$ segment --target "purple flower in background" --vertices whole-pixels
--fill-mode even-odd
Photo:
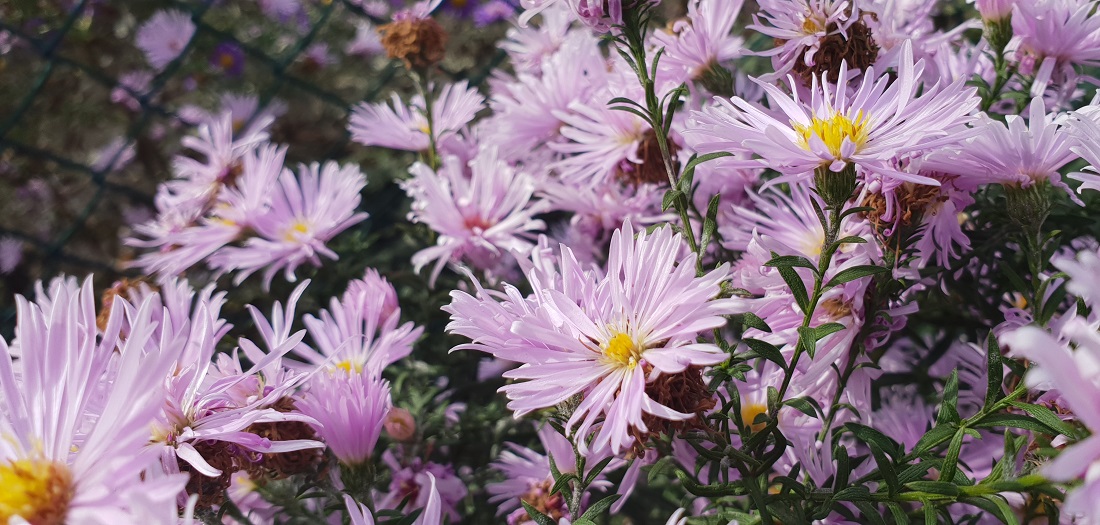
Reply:
[[[215,48],[210,57],[210,63],[214,68],[222,70],[225,74],[231,77],[237,77],[243,74],[245,58],[243,49],[236,42],[225,41],[218,44]]]
[[[477,7],[472,16],[475,24],[480,27],[485,26],[503,20],[507,19],[516,13],[516,6],[505,0],[491,0]]]
[[[149,64],[159,71],[179,56],[195,34],[195,26],[188,15],[180,11],[174,10],[163,10],[157,12],[151,17],[139,28],[135,40],[136,45],[143,51]]]

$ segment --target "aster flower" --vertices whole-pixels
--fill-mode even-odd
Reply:
[[[924,66],[923,60],[913,64],[911,45],[907,42],[903,48],[896,81],[887,76],[877,77],[873,68],[869,68],[856,92],[831,86],[822,78],[812,86],[809,103],[783,92],[776,86],[762,84],[777,115],[737,97],[693,114],[685,134],[699,134],[695,140],[702,153],[717,151],[747,152],[758,156],[761,164],[787,175],[782,180],[801,178],[821,167],[837,173],[852,164],[866,171],[923,184],[939,184],[933,179],[896,170],[891,164],[894,157],[922,151],[942,143],[958,140],[970,113],[977,108],[979,101],[973,88],[965,87],[961,79],[941,89],[938,83],[928,88],[919,82]]]
[[[275,273],[282,270],[287,281],[295,281],[294,270],[306,261],[320,267],[320,255],[336,260],[338,255],[325,244],[342,231],[366,218],[368,214],[355,211],[360,201],[360,192],[366,184],[366,179],[356,166],[342,166],[330,161],[322,165],[315,163],[300,168],[297,178],[288,169],[282,173],[273,192],[271,205],[265,214],[254,219],[251,225],[258,236],[249,238],[241,247],[226,247],[209,259],[210,266],[223,271],[240,270],[234,280],[238,284],[254,272],[263,269],[264,287],[268,287]]]
[[[534,523],[519,502],[524,501],[546,515],[556,520],[570,517],[566,501],[562,495],[549,493],[555,482],[550,467],[551,458],[561,473],[575,473],[575,459],[572,444],[549,425],[542,425],[537,432],[545,453],[541,453],[513,443],[506,443],[506,448],[492,465],[506,477],[504,481],[490,484],[485,488],[491,496],[489,502],[499,504],[497,515],[508,514],[508,525],[526,525]],[[589,486],[590,490],[607,490],[612,485],[600,475]],[[606,459],[607,454],[586,457],[587,465],[595,465]],[[604,470],[605,474],[620,467],[622,462],[612,461]]]
[[[0,274],[11,274],[19,265],[23,258],[24,242],[11,236],[4,236],[0,238]]]
[[[226,41],[218,44],[211,54],[209,61],[212,66],[219,69],[227,75],[231,77],[238,77],[243,73],[245,59],[243,50],[234,42],[230,41]]]
[[[456,157],[447,158],[438,172],[421,163],[415,165],[409,170],[413,177],[403,183],[403,188],[414,200],[409,218],[413,222],[424,223],[440,234],[435,246],[423,249],[413,256],[414,269],[418,271],[434,261],[430,281],[433,285],[444,265],[465,263],[484,270],[495,270],[513,252],[523,254],[532,247],[533,232],[545,228],[545,223],[533,217],[545,208],[545,204],[532,198],[536,185],[532,176],[499,160],[496,148],[489,147],[480,151],[469,164],[469,176]]]
[[[1046,182],[1070,192],[1069,188],[1061,179],[1059,169],[1077,157],[1072,151],[1073,141],[1063,126],[1057,123],[1054,115],[1045,114],[1043,100],[1035,97],[1030,103],[1026,125],[1023,116],[1007,115],[1007,125],[993,119],[986,119],[976,126],[978,133],[958,145],[927,156],[922,163],[922,168],[958,176],[958,182],[964,186],[974,186],[990,183],[998,183],[1006,186],[1026,188],[1041,182]]]
[[[368,21],[361,20],[356,23],[356,33],[354,39],[348,43],[344,50],[346,54],[353,55],[363,55],[367,56],[380,54],[384,51],[376,27]]]
[[[177,524],[176,497],[187,480],[181,477],[143,478],[142,473],[156,459],[143,451],[148,438],[148,424],[156,416],[163,391],[158,384],[179,354],[157,346],[153,337],[152,302],[144,302],[128,321],[132,328],[124,340],[119,339],[125,308],[113,309],[102,333],[98,330],[91,279],[78,287],[75,280],[58,279],[52,282],[46,302],[31,303],[21,296],[15,297],[18,316],[12,347],[0,338],[0,432],[5,438],[0,450],[0,521],[7,523],[117,523],[151,519],[145,523]]]
[[[694,0],[688,4],[687,18],[676,22],[672,25],[670,34],[659,31],[654,33],[654,40],[665,49],[660,62],[661,69],[672,74],[678,81],[687,81],[693,79],[700,79],[710,68],[735,59],[742,55],[744,39],[730,34],[743,6],[743,0],[732,0],[724,2]]]
[[[559,49],[568,35],[575,34],[587,34],[587,32],[570,31],[571,20],[567,9],[558,3],[541,11],[540,24],[536,27],[523,24],[509,29],[504,40],[498,45],[507,52],[517,73],[527,73],[538,75],[543,71],[542,63],[544,58],[553,54]]]
[[[357,502],[350,496],[346,494],[343,497],[348,515],[351,525],[376,525],[369,508],[365,505]]]
[[[391,285],[371,270],[364,279],[351,281],[341,298],[332,297],[328,309],[321,310],[318,317],[306,314],[304,321],[314,346],[300,345],[295,349],[296,353],[311,364],[311,369],[320,366],[368,375],[378,376],[386,366],[410,354],[413,344],[421,335],[423,328],[417,327],[411,322],[399,325],[400,311],[396,304],[396,293]]]
[[[313,376],[307,392],[300,395],[296,404],[302,413],[317,421],[315,428],[328,448],[342,464],[356,466],[370,459],[373,454],[387,414],[392,406],[388,382],[373,374],[355,373],[347,370],[337,369]]]
[[[689,368],[713,365],[726,360],[726,354],[713,345],[694,342],[699,332],[726,324],[721,315],[731,309],[730,301],[714,299],[728,268],[724,265],[700,278],[694,275],[695,255],[679,258],[683,242],[668,226],[636,234],[629,222],[613,235],[606,274],[579,271],[580,265],[567,247],[561,247],[561,289],[545,289],[534,270],[527,273],[534,291],[527,309],[500,312],[513,337],[500,343],[496,333],[468,329],[472,317],[484,315],[478,304],[491,311],[498,300],[479,288],[477,300],[461,291],[452,292],[452,304],[445,308],[452,320],[448,330],[471,338],[473,342],[455,349],[477,349],[524,365],[504,375],[521,381],[501,388],[511,401],[509,405],[518,417],[535,410],[556,405],[579,394],[583,396],[566,425],[568,432],[581,436],[577,442],[582,451],[610,449],[615,453],[631,445],[635,435],[643,435],[661,420],[684,421],[695,415],[676,411],[650,397],[650,386],[675,375],[693,373]],[[584,440],[602,415],[604,420],[591,444]],[[507,295],[519,295],[513,287],[505,285]]]
[[[754,15],[754,24],[747,27],[775,39],[777,47],[762,54],[776,57],[772,61],[775,72],[766,79],[781,78],[792,70],[809,71],[816,65],[816,58],[823,42],[829,39],[847,40],[850,36],[849,29],[860,20],[861,12],[850,0],[759,0],[760,11]]]
[[[1070,149],[1089,163],[1088,169],[1092,172],[1078,172],[1070,174],[1069,178],[1077,180],[1082,183],[1078,191],[1089,190],[1100,191],[1100,108],[1090,105],[1075,112],[1067,124],[1068,130],[1072,137]]]
[[[1076,66],[1100,66],[1100,17],[1093,16],[1095,2],[1091,0],[1033,0],[1015,2],[1013,7],[1012,28],[1021,72],[1035,75],[1031,88],[1031,95],[1038,98],[1052,82],[1071,93],[1077,82]]]
[[[418,95],[406,106],[395,93],[390,104],[381,103],[373,104],[362,103],[354,108],[350,117],[348,127],[354,141],[367,146],[377,146],[410,151],[426,151],[430,145],[424,98]],[[468,124],[484,105],[484,97],[474,88],[469,88],[466,80],[458,83],[444,85],[432,108],[432,132],[437,143],[456,133]]]
[[[137,33],[135,41],[137,45],[144,53],[148,62],[156,69],[162,69],[179,56],[187,46],[195,32],[195,26],[189,15],[177,10],[160,10],[142,24]]]
[[[424,509],[413,525],[440,525],[445,514],[454,523],[459,517],[456,506],[468,493],[465,483],[456,476],[452,467],[414,458],[406,464],[399,463],[391,450],[387,450],[383,455],[383,461],[393,474],[388,493],[377,499],[377,508],[391,509],[407,499],[409,504],[403,510]]]
[[[1071,313],[1061,326],[1057,337],[1037,327],[1025,326],[1003,336],[1002,340],[1009,348],[1010,353],[1031,360],[1035,365],[1025,378],[1030,387],[1055,388],[1060,395],[1061,402],[1073,411],[1074,417],[1092,431],[1092,435],[1068,446],[1053,460],[1043,467],[1042,473],[1052,480],[1066,482],[1083,478],[1083,484],[1068,493],[1063,509],[1064,514],[1083,518],[1087,524],[1100,513],[1100,408],[1094,400],[1100,399],[1100,385],[1096,371],[1100,369],[1100,337],[1095,323]],[[1053,264],[1070,276],[1068,289],[1082,298],[1093,311],[1100,305],[1096,292],[1100,279],[1100,258],[1095,251],[1082,252],[1077,260],[1066,258],[1056,259]]]

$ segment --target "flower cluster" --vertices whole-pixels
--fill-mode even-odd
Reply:
[[[598,523],[877,523],[882,515],[900,522],[1098,523],[1100,484],[1100,227],[1100,101],[1088,102],[1100,24],[1095,0],[977,1],[974,6],[873,0],[689,0],[682,12],[656,0],[523,0],[498,46],[509,67],[456,76],[448,61],[456,12],[507,13],[509,3],[346,1],[380,19],[400,3],[387,24],[359,26],[346,54],[386,52],[409,82],[410,92],[352,106],[342,130],[365,159],[382,199],[361,199],[367,179],[355,164],[322,163],[286,169],[287,148],[271,143],[272,123],[289,109],[225,95],[220,112],[188,107],[180,116],[197,129],[156,194],[157,215],[126,240],[143,251],[131,265],[150,278],[116,283],[97,310],[91,284],[59,278],[18,303],[14,340],[0,343],[0,486],[0,522],[65,523],[85,520],[242,522],[591,524]],[[162,11],[144,24],[135,41],[154,68],[170,67],[195,31],[186,15]],[[199,267],[234,276],[234,290],[196,289],[178,274],[202,281]],[[262,9],[289,19],[303,12],[298,2],[269,2]],[[215,64],[232,74],[240,50],[218,48]],[[306,261],[322,269],[293,289],[285,284]],[[318,65],[331,61],[326,43],[306,54]],[[362,221],[356,239],[335,243],[335,236]],[[228,319],[242,327],[234,344]]]

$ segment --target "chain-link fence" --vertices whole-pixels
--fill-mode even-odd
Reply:
[[[363,164],[365,169],[400,165],[378,153],[349,145],[346,114],[358,102],[379,100],[395,90],[406,92],[412,87],[399,62],[353,47],[357,39],[386,21],[384,9],[395,3],[354,0],[147,0],[17,0],[0,4],[0,210],[0,327],[11,324],[11,294],[32,292],[34,280],[64,272],[82,276],[93,271],[103,287],[124,273],[132,251],[121,242],[131,224],[150,218],[157,183],[171,176],[171,158],[179,152],[179,138],[190,131],[194,112],[225,110],[227,92],[256,102],[240,125],[266,110],[281,113],[271,131],[273,140],[289,145],[288,162],[339,159]],[[452,16],[443,17],[453,37],[443,69],[447,76],[479,84],[504,57],[494,44],[504,29],[498,26],[478,27],[461,17],[466,1],[446,2]],[[134,39],[142,23],[161,10],[179,11],[196,28],[175,59],[158,70],[149,65]]]

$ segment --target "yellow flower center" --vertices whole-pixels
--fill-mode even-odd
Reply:
[[[802,26],[804,34],[813,35],[824,30],[824,21],[819,19],[818,17],[809,16],[804,19]]]
[[[792,123],[795,130],[800,136],[800,145],[808,151],[810,139],[816,135],[823,142],[834,157],[840,158],[841,150],[844,140],[848,139],[856,145],[857,152],[866,142],[870,131],[867,120],[861,110],[853,120],[839,113],[834,114],[831,118],[823,120],[814,115],[810,126]]]
[[[612,363],[624,367],[634,368],[640,359],[640,351],[629,335],[619,332],[603,347],[604,356]]]
[[[307,234],[309,231],[308,225],[301,220],[297,220],[292,223],[291,227],[287,229],[285,236],[285,240],[289,242],[297,241],[299,236]]]
[[[19,517],[35,525],[60,525],[64,523],[71,501],[76,493],[71,473],[66,466],[44,460],[19,460],[0,466],[0,523],[7,524],[15,517]]]
[[[743,404],[741,410],[741,417],[744,424],[754,433],[762,431],[766,427],[766,423],[754,423],[755,420],[758,415],[767,413],[767,406],[760,404]]]
[[[334,365],[335,369],[343,370],[348,373],[362,373],[364,368],[362,363],[354,362],[349,359],[337,363]]]

